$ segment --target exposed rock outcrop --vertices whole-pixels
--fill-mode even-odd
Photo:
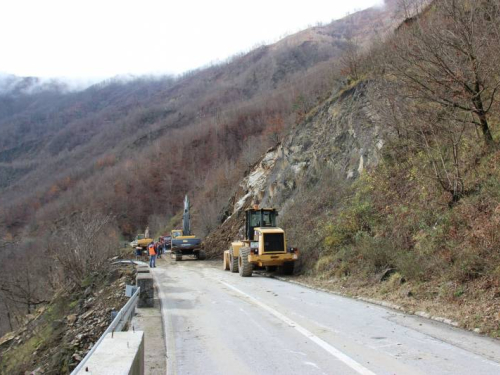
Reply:
[[[385,130],[367,95],[371,82],[362,81],[336,91],[330,98],[310,112],[304,121],[293,127],[282,143],[267,151],[261,160],[254,166],[240,183],[240,187],[235,196],[230,199],[231,207],[227,211],[232,213],[219,228],[205,239],[205,247],[212,256],[220,256],[223,250],[228,248],[231,241],[241,235],[244,218],[241,211],[253,204],[276,207],[281,210],[286,208],[287,201],[292,199],[298,187],[306,183],[313,183],[325,169],[335,170],[349,180],[355,180],[363,170],[373,168],[379,161],[379,153],[384,144]]]

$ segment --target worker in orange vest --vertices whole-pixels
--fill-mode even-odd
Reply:
[[[155,247],[153,241],[148,247],[149,254],[150,258],[150,264],[149,264],[151,268],[155,268],[156,266],[156,252]]]

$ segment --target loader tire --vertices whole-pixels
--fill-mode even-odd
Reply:
[[[236,258],[233,254],[233,249],[230,249],[229,256],[229,262],[230,272],[235,273],[237,273],[239,269],[238,268],[238,258]]]
[[[292,275],[294,270],[294,266],[295,262],[284,262],[282,267],[282,271],[284,275]]]
[[[200,250],[198,253],[197,259],[200,260],[205,260],[206,258],[206,254],[204,250]]]
[[[238,259],[238,264],[239,272],[240,276],[244,277],[248,277],[252,276],[253,268],[253,264],[248,261],[248,256],[250,253],[250,248],[248,247],[242,247],[240,250],[240,255]]]

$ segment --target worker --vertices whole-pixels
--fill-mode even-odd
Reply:
[[[156,266],[156,252],[155,247],[153,242],[151,242],[148,247],[150,259],[150,268],[155,268]]]
[[[161,251],[161,245],[160,240],[157,242],[155,242],[155,249],[157,254],[157,258],[160,259],[161,257],[162,252]]]

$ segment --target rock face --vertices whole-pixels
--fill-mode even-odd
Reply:
[[[307,119],[302,123],[295,127],[277,151],[277,157],[266,179],[265,188],[255,197],[262,205],[283,206],[286,200],[293,197],[293,192],[300,184],[313,181],[326,168],[335,170],[348,179],[355,179],[364,169],[369,168],[377,164],[379,159],[379,151],[383,144],[383,133],[380,122],[367,97],[368,83],[361,83],[340,91],[310,113]]]
[[[231,214],[219,228],[206,239],[205,248],[213,256],[220,256],[223,250],[228,248],[231,241],[241,236],[244,219],[243,210],[253,204],[258,204],[262,207],[276,207],[280,210],[286,209],[286,202],[293,198],[298,188],[303,184],[311,184],[327,169],[333,170],[348,180],[354,180],[365,170],[377,165],[384,142],[385,130],[369,100],[370,82],[359,82],[359,83],[339,89],[328,99],[308,114],[304,121],[295,126],[278,146],[267,151],[261,160],[250,171],[240,184],[239,190],[231,200],[230,207],[225,211]]]

